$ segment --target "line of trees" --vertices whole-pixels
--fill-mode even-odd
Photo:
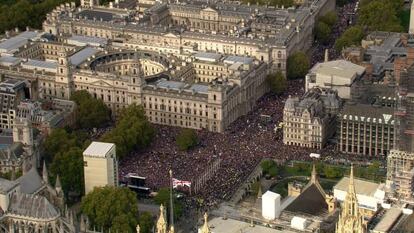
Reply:
[[[350,27],[336,40],[335,47],[336,51],[342,51],[342,49],[354,45],[359,46],[366,33],[374,31],[385,31],[400,32],[407,31],[409,23],[409,10],[403,8],[404,0],[362,0],[360,3],[360,8],[358,12],[357,23],[355,26]]]
[[[87,132],[92,128],[101,128],[111,124],[110,111],[108,107],[104,104],[102,100],[93,98],[87,91],[78,91],[72,94],[72,100],[77,103],[77,125],[73,128],[59,128],[52,131],[45,140],[44,144],[44,158],[49,166],[50,170],[51,180],[54,180],[59,173],[61,180],[62,186],[66,196],[80,197],[84,192],[83,161],[82,153],[91,142]],[[154,130],[145,116],[144,110],[141,106],[131,105],[122,110],[115,124],[115,128],[103,135],[100,140],[116,144],[118,159],[121,159],[133,150],[144,148],[149,145],[154,135]]]

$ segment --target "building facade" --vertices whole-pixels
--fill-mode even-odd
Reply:
[[[295,98],[289,97],[286,101],[283,113],[283,143],[287,145],[293,145],[314,148],[322,148],[335,131],[336,118],[342,104],[337,92],[330,89],[314,88],[307,92],[300,98]]]
[[[1,110],[0,115],[1,120],[0,123],[0,127],[4,129],[11,129],[14,123],[16,116],[16,110],[19,103],[26,98],[25,95],[25,85],[24,81],[16,80],[12,80],[10,79],[0,83],[0,106]]]
[[[366,156],[385,157],[394,146],[394,108],[385,106],[376,106],[365,104],[350,103],[345,104],[338,117],[338,147],[339,151],[348,154]]]
[[[334,9],[335,1],[322,0],[312,2],[298,7],[286,8],[282,7],[278,8],[254,5],[247,5],[228,2],[171,2],[167,3],[151,2],[142,15],[134,9],[123,9],[115,7],[93,6],[85,4],[83,8],[76,9],[73,5],[68,4],[59,6],[49,14],[43,25],[44,31],[57,35],[74,34],[106,38],[115,41],[117,46],[179,54],[198,51],[251,56],[259,60],[270,63],[272,69],[285,71],[287,57],[295,51],[307,50],[311,47],[313,26],[316,18]]]

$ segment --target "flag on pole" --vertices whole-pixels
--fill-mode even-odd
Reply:
[[[180,186],[186,186],[190,188],[191,188],[191,182],[189,181],[177,180],[179,179],[172,178],[173,188],[176,188]]]

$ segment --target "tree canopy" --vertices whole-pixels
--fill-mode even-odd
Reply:
[[[315,31],[315,36],[316,40],[320,41],[320,42],[325,44],[326,43],[329,41],[329,38],[331,34],[331,28],[325,23],[320,21],[316,24]]]
[[[24,30],[27,25],[28,27],[40,29],[47,13],[48,13],[58,5],[68,2],[72,2],[72,0],[47,0],[41,1],[19,0],[7,0],[3,1],[0,1],[0,31],[2,32],[13,29],[17,27],[22,30]]]
[[[351,27],[350,27],[336,40],[335,45],[335,49],[339,52],[341,52],[343,48],[344,48],[355,45],[356,46],[360,45],[361,41],[364,37],[364,33],[361,27],[357,26],[353,26]]]
[[[85,90],[80,90],[82,91],[77,91],[72,94],[71,98],[77,105],[76,113],[77,121],[78,126],[85,129],[98,127],[102,127],[110,121],[110,111],[109,109],[102,100],[93,98],[90,93]]]
[[[140,233],[151,233],[154,226],[154,220],[150,212],[144,212],[140,214],[138,222],[139,222],[140,229]]]
[[[121,111],[119,116],[117,120],[115,128],[110,131],[102,136],[101,140],[105,142],[116,143],[117,157],[120,158],[124,157],[133,150],[140,149],[147,147],[150,143],[155,133],[153,128],[146,118],[143,107],[133,104],[126,108]]]
[[[287,87],[287,82],[286,78],[283,74],[283,73],[279,71],[274,74],[270,74],[267,76],[267,80],[269,85],[272,92],[278,95],[282,94],[286,89]]]
[[[389,1],[391,0],[374,0],[362,5],[359,13],[358,22],[360,26],[366,27],[370,31],[389,31],[402,32],[403,28],[399,19],[397,16],[397,14],[401,8],[401,1],[399,0]]]
[[[72,147],[66,151],[61,151],[57,153],[51,165],[51,169],[50,169],[52,173],[55,177],[59,174],[63,190],[64,190],[66,195],[70,192],[76,193],[80,196],[84,190],[83,162],[82,149],[78,147]]]
[[[123,187],[118,187],[106,186],[104,187],[98,187],[84,197],[81,203],[81,210],[88,218],[92,227],[103,230],[105,232],[111,231],[112,232],[135,232],[136,225],[137,225],[138,209],[136,194],[127,188]]]
[[[304,78],[308,71],[310,67],[310,62],[308,56],[302,51],[294,53],[288,57],[287,64],[287,73],[288,79],[293,79]]]
[[[318,19],[315,26],[315,38],[322,43],[326,43],[328,42],[332,32],[332,29],[335,24],[337,20],[337,16],[335,12],[334,11],[330,11],[323,16]]]
[[[58,174],[61,180],[63,190],[66,196],[67,196],[70,191],[80,195],[84,192],[83,184],[84,186],[83,175],[83,160],[82,153],[83,151],[89,143],[86,133],[79,131],[68,132],[66,129],[58,128],[52,131],[46,138],[44,144],[44,157],[50,166],[50,175],[54,180]]]
[[[319,21],[324,23],[330,27],[330,28],[334,26],[337,21],[337,15],[335,11],[331,11],[327,13],[323,16],[319,18]]]
[[[180,150],[187,150],[197,145],[198,143],[198,138],[196,133],[194,129],[189,129],[185,128],[180,131],[176,138],[176,143]]]
[[[73,147],[77,147],[84,148],[90,142],[87,140],[87,136],[85,132],[77,131],[69,132],[65,129],[61,128],[57,128],[52,130],[52,131],[46,138],[43,144],[44,152],[44,157],[48,163],[52,162],[56,154],[67,151]]]
[[[279,173],[280,172],[276,163],[274,160],[265,160],[261,163],[261,167],[262,169],[264,174],[267,174],[271,176],[272,177],[276,177]]]

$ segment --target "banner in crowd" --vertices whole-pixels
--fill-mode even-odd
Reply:
[[[172,178],[172,182],[173,188],[176,188],[180,186],[186,186],[190,188],[191,188],[191,182],[189,181],[177,180],[179,179]]]

